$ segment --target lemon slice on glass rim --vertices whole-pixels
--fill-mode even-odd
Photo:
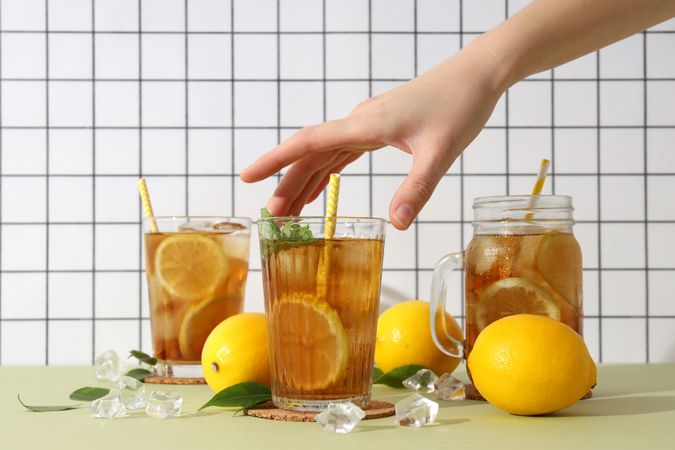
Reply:
[[[347,366],[349,350],[348,335],[337,312],[324,302],[316,302],[313,295],[300,295],[281,297],[273,306],[272,315],[276,323],[272,325],[273,333],[279,341],[275,347],[274,358],[278,366],[283,367],[286,383],[304,391],[308,391],[324,389],[342,378]]]
[[[184,300],[193,301],[208,297],[218,286],[223,280],[228,268],[228,261],[220,245],[210,238],[195,234],[188,233],[168,237],[159,244],[155,256],[155,270],[162,287],[172,296]]]
[[[523,278],[505,278],[490,285],[482,294],[479,299],[476,311],[476,321],[479,332],[490,324],[504,317],[519,314],[534,314],[546,316],[556,320],[560,320],[560,309],[551,294],[543,288]]]

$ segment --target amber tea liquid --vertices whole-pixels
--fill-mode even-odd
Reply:
[[[156,357],[171,366],[200,364],[202,347],[211,330],[223,320],[242,311],[245,285],[248,271],[249,227],[235,223],[228,223],[223,226],[206,231],[196,231],[192,230],[149,233],[145,233],[146,259],[146,269],[148,282],[153,349]]]
[[[288,409],[313,410],[320,409],[335,401],[350,401],[362,407],[369,401],[378,311],[383,253],[383,239],[319,239],[307,244],[298,245],[281,241],[261,241],[262,267],[270,341],[270,352],[274,403]]]
[[[465,352],[467,359],[479,333],[488,325],[498,319],[512,314],[527,313],[545,315],[560,321],[582,335],[582,265],[580,248],[572,233],[553,231],[539,233],[496,235],[475,235],[465,253],[466,301],[466,335]]]

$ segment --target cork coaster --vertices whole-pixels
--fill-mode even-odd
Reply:
[[[290,411],[277,408],[271,401],[269,401],[249,409],[245,412],[247,415],[271,420],[299,422],[314,422],[318,412],[310,412]],[[387,402],[372,400],[362,409],[366,414],[364,420],[381,418],[395,415],[394,405]]]
[[[171,377],[155,376],[151,376],[144,379],[144,383],[157,384],[184,385],[199,385],[206,384],[205,378],[185,378]]]
[[[485,398],[483,397],[472,383],[465,385],[466,399],[482,401],[485,401]],[[592,397],[592,391],[589,390],[587,394],[586,394],[580,399],[583,400],[588,399]]]

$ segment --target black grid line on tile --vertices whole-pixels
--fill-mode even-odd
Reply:
[[[185,104],[184,119],[185,123],[184,132],[185,135],[184,140],[185,151],[184,155],[185,173],[185,186],[184,188],[185,202],[184,206],[185,210],[185,215],[188,215],[190,211],[189,206],[189,125],[189,116],[190,104],[189,89],[190,83],[188,82],[189,76],[189,62],[188,39],[188,14],[189,16],[188,0],[184,0],[184,28],[185,32],[183,37],[184,41],[184,76],[185,80],[184,92]]]
[[[464,181],[465,177],[464,160],[463,153],[454,164],[459,163],[460,199],[459,198],[460,206],[460,249],[465,249],[467,244],[465,241],[465,216],[464,212],[465,208],[465,185]],[[461,319],[460,323],[462,330],[466,330],[466,318],[465,297],[466,287],[465,276],[460,276],[461,295],[463,296],[460,303]],[[464,23],[464,0],[459,0],[458,5],[459,9],[458,13],[460,34],[459,35],[459,45],[460,51],[464,46],[464,35],[463,31]]]
[[[603,125],[599,127],[587,125],[575,125],[573,126],[559,125],[555,127],[559,130],[580,130],[587,129],[591,130],[602,129],[633,129],[640,130],[645,129],[664,130],[675,129],[675,124],[671,125],[650,125],[646,126],[638,125]],[[278,129],[283,130],[296,130],[303,127],[303,125],[280,126],[268,125],[263,126],[191,126],[190,130],[274,130]],[[11,130],[89,130],[93,128],[92,126],[77,125],[59,126],[14,125],[5,125],[2,129]],[[141,129],[148,130],[184,130],[185,126],[164,125],[166,126],[97,126],[96,129],[103,130],[137,130]],[[518,129],[521,130],[550,130],[550,125],[509,125],[510,130]],[[484,129],[504,130],[507,126],[497,125],[486,125]]]
[[[384,78],[380,77],[370,78],[257,78],[236,78],[232,76],[227,78],[190,78],[186,77],[148,78],[126,78],[88,77],[81,78],[65,77],[4,77],[0,80],[8,82],[44,82],[48,81],[55,82],[91,82],[95,81],[104,82],[127,83],[206,83],[210,82],[217,83],[226,83],[255,82],[268,83],[278,79],[286,83],[304,83],[308,82],[321,83],[325,81],[332,82],[366,82],[371,80],[375,82],[387,82],[402,83],[409,80],[405,78]],[[600,81],[604,83],[623,82],[641,82],[645,81],[664,82],[675,82],[675,77],[603,78],[575,78],[556,76],[554,81],[563,82],[589,82]],[[518,83],[550,83],[552,78],[526,78]]]
[[[372,0],[368,0],[368,81],[368,96],[369,98],[373,97],[373,44],[372,46],[373,38],[372,20],[373,14]],[[373,199],[373,156],[372,152],[368,152],[368,186],[369,216],[373,217],[373,206],[374,208]]]
[[[643,196],[644,217],[645,221],[649,219],[648,210],[648,161],[648,135],[646,127],[648,120],[648,96],[647,87],[648,83],[647,76],[647,33],[642,33],[642,72],[644,79],[642,88],[643,102],[643,119],[645,127],[642,132],[643,150],[643,187],[644,191]],[[650,310],[650,292],[649,283],[650,279],[649,262],[649,226],[644,225],[644,246],[645,270],[645,359],[648,364],[650,361],[650,324],[648,319]]]
[[[230,87],[231,107],[230,105],[231,122],[233,127],[230,134],[231,160],[231,172],[235,174],[235,131],[234,126],[236,125],[235,116],[235,83],[231,83]],[[235,41],[234,36],[231,36],[230,43],[230,75],[233,80],[235,77]],[[236,181],[233,176],[231,180],[231,214],[235,217],[235,197]],[[234,31],[234,0],[230,0],[230,29]]]
[[[598,329],[598,358],[601,363],[603,354],[602,338],[603,334],[602,311],[603,302],[602,279],[602,247],[601,243],[602,239],[601,224],[601,178],[600,174],[601,162],[601,133],[599,127],[601,120],[601,106],[600,71],[600,51],[596,52],[596,74],[597,78],[596,87],[596,123],[598,127],[596,131],[596,175],[597,179],[596,183],[597,195],[597,225],[596,229],[597,235],[597,263],[599,272],[598,279],[598,303],[597,307],[599,316],[597,325]]]
[[[91,340],[92,344],[90,357],[93,365],[96,354],[95,348],[96,326],[96,276],[97,271],[96,262],[96,223],[92,223],[92,269],[91,280],[92,284],[91,291],[92,298],[91,305],[92,310],[91,319]],[[92,175],[92,222],[96,220],[96,155],[97,144],[96,125],[96,80],[92,80]],[[95,77],[96,63],[96,35],[93,31],[95,28],[95,6],[96,0],[91,0],[91,18],[92,32],[91,37],[92,53],[92,78]]]
[[[144,177],[143,164],[143,90],[143,84],[141,80],[143,75],[143,49],[142,14],[142,1],[138,0],[138,70],[139,78],[138,87],[139,91],[138,102],[138,116],[139,130],[138,137],[139,143],[138,168],[139,166],[138,178]],[[140,244],[138,250],[138,284],[139,288],[138,295],[139,300],[138,309],[139,318],[142,314],[143,308],[143,295],[144,284],[143,257],[143,244]],[[138,330],[138,348],[142,350],[143,334],[143,327],[139,321]],[[143,223],[143,210],[140,198],[138,201],[138,212],[139,222]],[[143,226],[141,226],[141,236],[143,233]]]
[[[222,173],[193,173],[189,175],[192,177],[205,177],[238,178],[240,173],[220,172]],[[1,176],[4,178],[47,178],[47,175],[43,173],[20,173],[18,174],[5,174]],[[471,172],[465,171],[462,175],[466,177],[486,177],[507,176],[502,172]],[[96,176],[102,178],[133,178],[139,175],[135,173],[97,173]],[[68,174],[50,173],[49,178],[93,178],[91,174],[72,173]],[[145,172],[145,176],[157,178],[179,178],[184,177],[184,173],[159,173]],[[602,173],[601,177],[627,177],[642,176],[642,172],[616,172],[612,173]],[[566,172],[561,172],[558,176],[571,177],[597,177],[597,172],[580,173]],[[372,176],[377,178],[398,177],[407,176],[407,173],[399,172],[393,172],[389,173],[373,173]],[[675,172],[649,172],[648,177],[670,177],[675,176]],[[358,177],[369,176],[368,172],[352,172],[342,174],[341,177]],[[533,177],[534,173],[512,172],[508,175],[515,178],[520,177]],[[445,173],[442,178],[455,178],[460,177],[460,173]],[[523,192],[524,195],[528,193]]]
[[[95,30],[95,34],[130,34],[132,35],[142,33],[146,35],[183,35],[184,31],[179,31],[167,30],[163,31],[153,30],[146,30],[140,31],[139,27],[139,31],[129,30]],[[259,34],[276,35],[277,31],[246,31],[242,30],[232,31],[220,31],[216,30],[206,31],[191,31],[187,34],[194,35],[212,34],[219,35],[244,35]],[[339,35],[348,34],[365,34],[370,32],[374,35],[386,35],[399,34],[412,35],[416,32],[407,30],[395,31],[380,31],[371,29],[370,31],[348,30],[341,31],[332,30],[326,31],[326,34],[335,34]],[[466,35],[470,36],[483,34],[486,31],[469,30],[463,30],[451,31],[416,31],[420,35]],[[30,29],[25,30],[17,29],[2,30],[2,33],[13,34],[44,34],[48,32],[44,30]],[[49,30],[48,34],[90,34],[92,30]],[[305,31],[278,31],[282,35],[298,35],[321,34],[322,30]],[[675,30],[650,30],[642,32],[648,34],[675,34]]]
[[[45,365],[49,365],[49,314],[50,286],[49,279],[47,279],[45,285]],[[50,212],[49,178],[50,168],[50,144],[49,133],[45,132],[46,169],[47,181],[45,184],[45,199],[46,203],[45,216],[48,222]],[[49,233],[50,227],[48,223],[45,227],[45,268],[49,271],[50,263],[50,238]],[[48,128],[50,122],[50,118],[49,79],[45,84],[45,123]],[[45,43],[45,76],[49,78],[49,33],[44,33]],[[48,32],[49,22],[49,2],[45,0],[45,28]]]
[[[414,236],[414,242],[415,248],[414,259],[415,271],[414,286],[415,298],[417,299],[421,298],[419,290],[420,278],[418,269],[419,269],[420,250],[419,239],[419,233],[418,218],[416,217],[412,225]],[[413,47],[414,51],[414,56],[413,60],[414,68],[414,76],[417,77],[419,73],[418,68],[418,35],[416,32],[418,28],[418,23],[417,19],[418,11],[418,0],[414,0],[413,20],[415,33],[413,35],[414,43]]]

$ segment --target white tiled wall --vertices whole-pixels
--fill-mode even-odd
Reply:
[[[0,151],[1,193],[0,364],[86,364],[103,349],[149,348],[149,323],[140,234],[140,212],[134,180],[146,176],[157,214],[231,214],[256,216],[278,179],[243,186],[237,175],[249,162],[304,125],[344,116],[360,101],[398,85],[440,61],[523,6],[521,0],[0,0]],[[513,87],[498,104],[486,128],[444,178],[415,226],[405,233],[388,230],[382,302],[428,297],[432,266],[443,253],[459,250],[470,238],[471,201],[474,196],[529,192],[538,160],[546,156],[554,162],[546,193],[573,194],[578,222],[575,231],[584,251],[585,336],[594,357],[602,361],[674,361],[675,349],[675,93],[675,20],[556,69],[535,75]],[[345,214],[386,216],[389,199],[411,164],[407,156],[395,149],[383,149],[346,168],[340,206]],[[246,304],[248,310],[263,310],[260,268],[254,234]],[[460,318],[463,312],[458,273],[450,308]],[[320,199],[305,212],[320,214],[324,202]]]

